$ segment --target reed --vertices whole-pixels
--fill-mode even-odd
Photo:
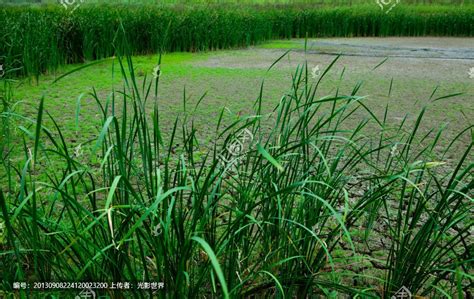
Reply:
[[[96,137],[83,146],[83,154],[77,153],[65,142],[63,130],[48,113],[48,103],[42,98],[35,118],[6,109],[0,115],[17,128],[2,156],[2,182],[7,176],[11,183],[0,190],[1,225],[0,254],[2,289],[26,295],[26,291],[12,291],[14,281],[79,281],[124,282],[161,281],[166,287],[158,296],[183,298],[204,297],[305,297],[315,295],[330,297],[348,295],[366,298],[389,297],[403,285],[419,296],[462,296],[469,286],[472,257],[468,238],[474,222],[471,217],[473,184],[472,139],[458,159],[445,165],[450,146],[438,151],[442,128],[433,139],[418,131],[425,112],[421,111],[415,123],[402,122],[397,128],[389,125],[384,117],[378,119],[364,104],[364,97],[357,96],[358,86],[348,96],[338,93],[317,98],[318,87],[337,59],[324,71],[316,83],[309,79],[307,65],[298,67],[289,83],[289,89],[270,115],[261,114],[263,93],[258,94],[252,114],[226,124],[220,119],[215,131],[215,142],[210,146],[201,145],[189,109],[177,117],[171,135],[164,135],[158,102],[159,78],[137,82],[130,53],[136,45],[125,40],[117,50],[116,60],[122,72],[123,90],[114,90],[105,100],[92,91],[89,96],[96,100],[101,123]],[[375,228],[377,223],[388,225],[383,234],[390,240],[381,257],[364,256],[359,249],[371,239],[383,236]],[[361,274],[352,268],[368,261],[376,261],[384,266],[382,273]],[[141,299],[150,295],[146,292],[110,290],[95,290],[113,297],[128,296]],[[344,124],[355,112],[366,111],[366,116],[356,126]],[[244,133],[250,136],[237,153],[229,151]],[[464,134],[472,134],[472,125],[451,142],[456,144]],[[10,153],[19,150],[23,158],[14,160]],[[366,231],[363,240],[356,240],[361,227]],[[75,295],[73,291],[50,291],[69,296]]]
[[[0,11],[0,35],[2,39],[0,47],[6,69],[12,70],[9,75],[33,75],[56,70],[60,65],[88,61],[112,56],[116,54],[113,44],[117,44],[116,33],[122,23],[131,44],[131,54],[146,54],[160,51],[202,51],[250,46],[272,39],[315,37],[390,36],[474,36],[474,6],[399,6],[388,14],[383,13],[377,5],[365,5],[334,7],[318,7],[299,4],[268,6],[238,5],[233,4],[197,5],[106,5],[84,4],[72,13],[60,5],[48,6],[1,6]]]

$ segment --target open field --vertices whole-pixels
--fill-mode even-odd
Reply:
[[[87,1],[0,1],[0,298],[469,298],[473,298],[474,268],[474,3],[470,0],[406,0],[401,3],[359,0],[275,1],[184,1],[175,0]]]

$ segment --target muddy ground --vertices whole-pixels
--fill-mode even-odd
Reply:
[[[364,83],[358,94],[367,97],[368,105],[377,116],[382,117],[386,106],[389,105],[389,119],[395,123],[400,122],[407,114],[409,120],[414,121],[421,109],[426,107],[425,121],[421,124],[425,131],[438,128],[442,123],[447,125],[447,140],[451,139],[461,130],[473,124],[474,120],[474,79],[469,76],[470,68],[474,67],[474,38],[430,38],[343,38],[308,40],[306,52],[304,48],[305,40],[277,41],[268,43],[251,49],[228,53],[217,53],[204,60],[195,63],[196,66],[212,69],[246,70],[259,69],[264,70],[286,51],[291,49],[287,57],[281,60],[266,76],[266,90],[271,94],[276,91],[283,93],[289,86],[291,75],[297,67],[307,61],[309,70],[318,65],[323,71],[338,55],[342,55],[321,84],[320,96],[333,93],[337,87],[344,93],[349,93],[358,82]],[[251,99],[245,99],[249,94],[256,95],[249,90],[257,90],[260,82],[252,78],[243,78],[236,83],[225,82],[226,89],[230,92],[224,96],[226,105],[232,106],[232,98],[241,98],[247,105],[251,103]],[[457,93],[463,93],[457,96],[440,100],[435,99]],[[467,135],[464,140],[465,145],[472,140]],[[208,87],[212,87],[218,82],[210,82]],[[267,101],[276,103],[279,97]],[[286,73],[286,81],[281,74]]]
[[[162,113],[162,129],[165,133],[170,132],[176,116],[182,115],[184,88],[188,110],[195,105],[203,94],[208,93],[193,115],[198,136],[206,142],[215,138],[208,132],[213,132],[221,111],[225,108],[227,120],[237,115],[251,114],[263,80],[263,108],[265,113],[271,112],[284,94],[290,90],[292,77],[297,67],[307,62],[309,71],[317,65],[323,72],[340,53],[339,59],[321,81],[316,97],[332,95],[339,89],[339,94],[350,94],[356,85],[362,84],[357,94],[365,97],[365,103],[377,117],[382,118],[388,104],[388,121],[394,124],[400,123],[406,115],[409,122],[414,122],[422,108],[426,106],[426,113],[421,126],[425,133],[446,124],[444,144],[449,143],[460,131],[474,123],[474,78],[469,78],[469,71],[474,65],[474,38],[341,38],[308,40],[306,53],[304,49],[305,40],[286,40],[269,42],[252,48],[200,53],[170,53],[163,56],[158,102]],[[40,77],[39,85],[23,79],[16,87],[14,99],[24,101],[17,107],[26,107],[26,111],[33,111],[30,107],[37,107],[39,97],[45,95],[45,106],[66,131],[76,132],[77,99],[80,94],[90,92],[94,86],[101,98],[105,100],[113,87],[119,90],[123,86],[117,64],[115,79],[111,77],[112,62],[105,62],[74,73],[55,84],[50,84],[61,72]],[[94,100],[86,94],[82,99],[77,134],[65,135],[73,142],[90,139],[90,134],[97,134],[98,109]],[[157,55],[134,57],[135,72],[141,82],[145,76],[150,77],[157,60]],[[451,155],[457,155],[472,141],[470,134],[466,134]],[[361,111],[351,120],[353,124],[360,122],[368,114]],[[268,72],[269,67],[288,50],[291,51]],[[459,93],[457,96],[434,101],[438,98]],[[320,77],[310,78],[315,84]],[[68,66],[63,72],[76,67]]]

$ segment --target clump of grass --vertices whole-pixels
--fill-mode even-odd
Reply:
[[[117,45],[121,37],[115,34],[120,27],[124,26],[133,54],[155,53],[159,50],[164,51],[202,51],[254,45],[267,40],[300,37],[403,36],[473,36],[474,32],[473,25],[474,11],[472,6],[398,6],[387,15],[375,4],[370,5],[331,7],[317,7],[299,4],[272,6],[255,6],[249,5],[239,6],[228,4],[202,6],[198,5],[178,6],[146,5],[90,5],[84,4],[72,13],[60,5],[31,7],[27,6],[0,7],[0,35],[4,42],[0,42],[0,53],[5,56],[5,68],[10,69],[21,68],[10,75],[37,75],[46,71],[54,71],[59,65],[109,57],[116,54],[113,44]]]
[[[315,295],[334,297],[344,294],[366,298],[389,296],[405,285],[416,295],[463,294],[469,281],[472,220],[469,216],[473,186],[472,139],[463,156],[446,166],[443,152],[434,152],[442,131],[432,139],[418,132],[424,110],[413,126],[405,122],[395,129],[368,110],[356,86],[351,94],[318,96],[318,87],[337,59],[322,74],[317,82],[310,81],[306,64],[297,68],[287,92],[269,116],[262,113],[262,93],[257,97],[253,114],[224,124],[221,117],[215,132],[215,143],[209,147],[200,144],[191,116],[177,117],[170,136],[163,134],[158,100],[159,78],[137,82],[131,57],[117,55],[125,86],[103,99],[94,92],[89,95],[96,101],[101,124],[96,136],[78,156],[63,138],[63,130],[47,112],[51,108],[42,98],[35,120],[5,110],[0,116],[15,120],[21,132],[9,147],[21,146],[24,158],[16,163],[6,163],[12,156],[2,155],[4,175],[11,177],[11,187],[0,191],[1,220],[4,228],[1,239],[2,288],[10,292],[14,281],[93,281],[120,282],[163,281],[167,295],[175,297],[249,297],[253,296],[304,297]],[[376,258],[364,256],[360,249],[365,244],[353,237],[362,225],[365,229],[365,238],[387,236],[390,241],[379,261],[384,265],[382,274],[357,272],[353,267]],[[244,130],[254,138],[238,156],[226,153]],[[348,128],[345,124],[359,109],[368,112],[359,124]],[[389,226],[384,235],[375,230],[376,224],[385,222]],[[110,296],[121,296],[118,290],[106,290]],[[144,297],[148,294],[134,291],[129,296]],[[124,41],[122,48],[129,53],[130,45]],[[376,125],[379,134],[375,135],[371,125]],[[222,163],[222,155],[232,162]],[[152,101],[152,114],[146,107]]]

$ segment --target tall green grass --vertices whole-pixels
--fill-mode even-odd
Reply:
[[[109,57],[116,54],[112,44],[117,42],[115,33],[122,23],[131,42],[133,54],[155,53],[160,50],[165,51],[202,51],[254,45],[266,40],[299,37],[403,36],[474,36],[474,6],[455,7],[441,6],[399,6],[387,15],[375,4],[350,7],[318,7],[303,5],[258,6],[225,4],[204,6],[200,5],[180,6],[146,5],[83,5],[72,13],[61,5],[34,7],[8,7],[4,6],[0,8],[0,54],[4,56],[6,69],[22,68],[15,72],[10,72],[11,75],[37,75],[46,71],[54,71],[60,65]]]
[[[195,4],[224,3],[262,4],[307,4],[323,6],[325,5],[330,6],[342,6],[366,4],[373,4],[374,0],[236,0],[160,0],[159,3],[174,4]],[[458,5],[473,4],[472,0],[404,0],[403,3],[410,4],[437,5],[441,4],[448,5]],[[128,4],[155,4],[159,1],[153,0],[87,0],[88,3],[99,3]],[[58,0],[0,0],[0,4],[10,4],[14,5],[21,4],[54,4],[58,3]]]
[[[223,111],[215,130],[214,143],[205,145],[198,142],[200,132],[195,128],[189,108],[178,116],[170,134],[165,134],[160,119],[159,78],[138,82],[130,55],[123,57],[118,49],[117,61],[123,76],[123,87],[104,99],[94,92],[88,95],[96,101],[101,123],[97,135],[79,151],[70,147],[59,124],[49,115],[47,99],[41,99],[36,117],[20,115],[9,109],[0,115],[16,129],[16,137],[10,137],[9,150],[2,152],[2,182],[7,175],[12,183],[0,190],[1,221],[4,228],[0,246],[2,289],[12,292],[12,283],[16,281],[95,281],[118,282],[163,281],[166,288],[158,295],[179,298],[209,297],[218,298],[251,297],[304,298],[310,296],[339,297],[343,294],[365,298],[388,297],[404,285],[414,294],[432,297],[446,295],[459,298],[466,294],[472,275],[472,240],[469,235],[474,223],[471,217],[473,183],[472,126],[465,129],[451,144],[472,138],[456,161],[447,161],[445,157],[450,147],[438,150],[443,130],[428,133],[419,131],[425,111],[421,111],[415,123],[404,121],[396,127],[387,123],[386,116],[378,117],[368,110],[356,86],[351,94],[320,95],[318,87],[337,59],[323,73],[317,81],[310,79],[306,65],[299,66],[289,83],[289,89],[270,115],[261,111],[263,92],[257,95],[253,115],[243,116],[229,123],[223,121]],[[245,129],[255,137],[238,156],[230,155],[227,150]],[[389,239],[380,256],[364,255],[370,240]],[[357,112],[367,112],[357,125],[345,125]],[[363,270],[367,261],[382,265],[382,271]],[[141,298],[150,294],[136,291],[125,296]],[[124,296],[119,290],[107,290],[109,296]],[[234,162],[222,164],[222,155]],[[126,53],[134,44],[123,43]],[[19,151],[23,157],[17,160],[12,153]],[[381,232],[375,229],[378,225],[387,225]]]

